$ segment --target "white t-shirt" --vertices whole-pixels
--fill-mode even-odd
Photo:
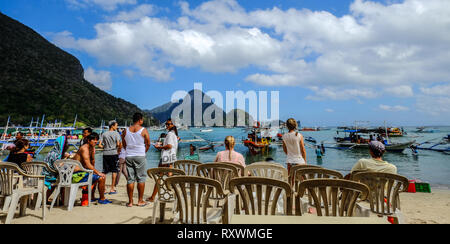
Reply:
[[[302,138],[301,134],[297,132],[291,132],[283,135],[282,139],[285,145],[287,150],[287,154],[286,163],[293,164],[306,164],[306,163],[301,153],[300,146]]]
[[[170,145],[168,144],[172,145],[172,148],[167,150],[162,150],[161,154],[162,164],[167,164],[174,163],[177,159],[177,158],[178,139],[174,131],[171,131],[167,133],[167,134],[164,141],[163,146]]]

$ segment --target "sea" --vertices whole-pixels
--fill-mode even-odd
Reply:
[[[264,161],[268,158],[272,158],[276,162],[285,166],[286,156],[281,145],[277,143],[272,144],[270,149],[266,154],[254,156],[250,154],[247,148],[242,144],[242,140],[247,138],[248,130],[241,128],[207,128],[213,130],[208,132],[201,132],[206,128],[189,128],[191,129],[178,131],[181,140],[179,144],[178,159],[183,159],[190,154],[190,143],[198,148],[207,146],[211,143],[217,145],[214,150],[204,151],[197,150],[201,162],[205,163],[213,162],[218,151],[225,150],[223,143],[225,137],[230,135],[234,137],[236,141],[235,150],[244,155],[247,164]],[[419,150],[418,154],[414,155],[411,149],[407,148],[402,153],[394,152],[386,152],[382,159],[396,165],[399,174],[404,176],[411,180],[418,180],[429,183],[432,187],[450,188],[450,155],[442,152],[423,150]],[[337,128],[329,128],[328,130],[316,131],[305,131],[299,132],[306,137],[313,137],[319,144],[323,142],[325,146],[325,155],[321,158],[317,157],[315,151],[315,145],[306,141],[306,159],[308,164],[317,165],[340,172],[344,175],[348,174],[355,163],[362,158],[370,158],[368,150],[362,149],[350,149],[345,150],[334,148],[333,142],[336,135]],[[403,127],[407,134],[402,137],[390,138],[392,142],[412,141],[413,140],[425,147],[430,147],[441,141],[442,138],[450,134],[450,127],[439,127],[433,128],[433,133],[416,133],[416,127]],[[148,168],[152,168],[157,167],[159,162],[161,153],[152,146],[147,155],[147,160]],[[96,168],[102,170],[102,152],[96,153]],[[163,131],[155,131],[149,130],[151,141],[155,142]],[[42,160],[46,155],[39,155],[36,160]],[[437,146],[436,148],[449,147],[450,144]]]

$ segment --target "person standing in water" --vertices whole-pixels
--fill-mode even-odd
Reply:
[[[137,182],[138,196],[138,202],[137,206],[146,206],[148,203],[144,201],[143,197],[145,188],[145,183],[147,175],[146,168],[146,154],[150,147],[150,137],[147,129],[142,126],[144,122],[143,116],[140,112],[133,115],[133,125],[126,129],[122,135],[123,146],[126,150],[126,162],[128,175],[127,186],[127,191],[129,200],[127,207],[133,207],[133,195],[135,182]]]

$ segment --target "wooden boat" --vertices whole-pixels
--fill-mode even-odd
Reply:
[[[408,148],[416,142],[414,141],[407,141],[409,142],[393,143],[385,144],[386,151],[395,152],[403,152],[404,149]],[[369,148],[369,144],[367,142],[363,143],[347,142],[339,142],[337,143],[336,143],[338,147],[350,148],[359,149],[367,149]]]
[[[261,133],[264,129],[258,128],[253,128],[251,132],[251,133],[248,134],[248,138],[242,141],[245,147],[246,146],[249,150],[249,151],[252,155],[263,154],[268,152],[270,148],[272,141],[272,140],[271,136],[262,136]]]
[[[320,131],[320,129],[318,127],[314,128],[313,128],[304,127],[299,130],[304,131]]]
[[[415,143],[415,141],[401,142],[389,142],[389,140],[386,140],[382,137],[386,134],[380,134],[380,128],[376,129],[363,129],[347,128],[340,132],[349,133],[349,136],[339,137],[334,138],[336,142],[337,147],[345,148],[360,149],[369,149],[369,141],[376,140],[383,141],[385,145],[386,151],[397,152],[401,152],[405,149],[408,148]],[[366,134],[364,136],[369,136],[370,137],[365,139],[362,134]]]

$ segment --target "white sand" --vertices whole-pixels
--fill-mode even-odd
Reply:
[[[16,215],[12,222],[14,224],[144,224],[151,223],[151,219],[153,203],[144,207],[138,207],[136,206],[129,208],[125,206],[128,200],[126,192],[124,177],[121,177],[121,183],[118,188],[118,194],[114,195],[105,195],[114,203],[106,205],[93,204],[89,207],[81,207],[78,199],[73,211],[69,212],[63,207],[56,207],[47,212],[46,221],[41,220],[41,210],[35,211],[28,208],[26,216],[20,217]],[[401,210],[407,223],[416,224],[450,224],[450,189],[432,189],[432,193],[401,193]],[[145,198],[149,197],[153,189],[153,181],[149,179],[147,181]],[[0,222],[4,223],[6,214],[0,214]],[[135,188],[135,203],[137,203],[137,191]],[[170,218],[171,215],[167,212],[166,216]],[[81,199],[81,191],[79,191],[79,196]],[[109,175],[108,182],[111,180]],[[169,221],[164,222],[169,224]]]

